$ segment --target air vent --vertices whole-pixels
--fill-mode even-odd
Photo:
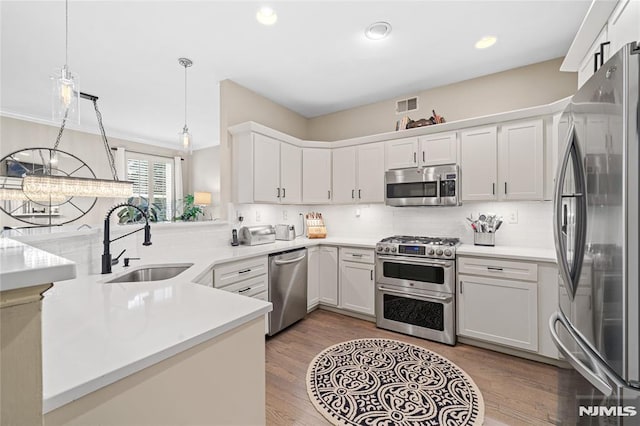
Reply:
[[[418,110],[418,101],[417,97],[397,101],[396,108],[396,114],[403,114],[408,112]]]

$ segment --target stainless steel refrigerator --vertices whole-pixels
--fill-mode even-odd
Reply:
[[[639,87],[640,45],[633,43],[624,47],[607,61],[572,98],[560,121],[567,128],[563,154],[558,168],[554,201],[554,233],[559,271],[560,293],[559,309],[550,319],[549,325],[554,342],[563,356],[574,369],[560,372],[561,381],[558,417],[562,424],[607,425],[640,425],[640,350],[638,270],[640,237],[638,224],[639,174]]]

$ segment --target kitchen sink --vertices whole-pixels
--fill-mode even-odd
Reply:
[[[183,264],[163,265],[141,267],[109,280],[104,283],[122,283],[135,282],[158,281],[166,280],[177,276],[193,265],[193,263],[187,263]]]

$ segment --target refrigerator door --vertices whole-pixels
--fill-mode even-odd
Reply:
[[[558,171],[554,201],[554,232],[560,275],[560,310],[569,325],[558,334],[565,341],[567,332],[576,343],[566,343],[566,348],[578,352],[588,349],[614,375],[629,387],[640,387],[638,379],[639,368],[638,293],[638,157],[638,74],[640,54],[633,54],[633,45],[627,45],[610,59],[573,97],[568,110],[571,116],[571,123],[563,160]]]

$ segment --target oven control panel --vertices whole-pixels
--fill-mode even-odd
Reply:
[[[440,258],[451,259],[455,258],[455,249],[451,247],[443,246],[418,245],[396,244],[392,244],[378,243],[376,247],[376,253],[383,254],[400,255],[421,257],[434,258]]]

